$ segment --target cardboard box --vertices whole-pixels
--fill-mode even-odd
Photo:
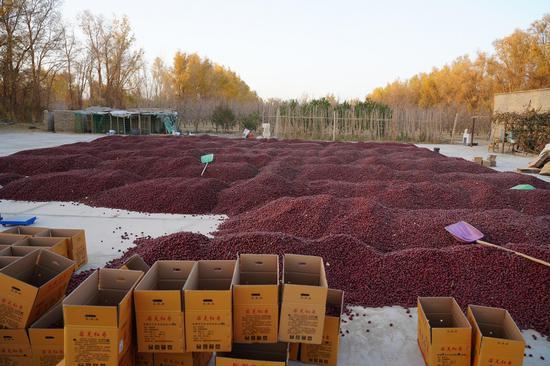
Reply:
[[[212,356],[212,353],[206,352],[194,353],[189,352],[185,353],[158,353],[154,355],[154,366],[207,366]]]
[[[278,342],[280,343],[268,344],[233,344],[233,348],[231,352],[216,354],[216,366],[283,366],[287,365],[288,359],[288,343]]]
[[[30,237],[29,235],[25,235],[9,234],[0,233],[0,245],[6,246],[10,246],[17,242],[26,238]]]
[[[191,352],[215,352],[231,351],[232,335],[232,287],[235,281],[237,266],[237,260],[203,260],[198,262],[191,272],[184,287],[185,313],[185,329],[186,351]]]
[[[32,366],[31,348],[28,336],[25,329],[0,329],[0,366]]]
[[[0,256],[5,256],[10,253],[10,250],[11,246],[7,245],[1,245],[0,243]]]
[[[63,300],[63,310],[65,326],[64,337],[65,361],[68,366],[78,366],[90,363],[99,363],[106,366],[117,366],[129,362],[133,362],[133,354],[131,350],[133,342],[133,289],[144,274],[140,271],[136,271],[113,269],[99,269],[82,282],[74,291]]]
[[[74,260],[78,268],[87,263],[88,259],[87,254],[87,248],[86,244],[85,231],[81,229],[52,229],[54,228],[36,234],[35,237],[48,237],[67,238],[67,254],[68,258]]]
[[[233,334],[235,343],[276,343],[278,335],[279,279],[279,259],[278,255],[241,254],[239,260],[236,282],[233,288]]]
[[[323,333],[323,341],[321,345],[305,344],[300,345],[300,360],[305,363],[321,365],[336,366],[338,362],[339,345],[340,335],[340,320],[343,307],[343,291],[329,288],[327,296],[327,313],[325,319]]]
[[[427,366],[445,366],[449,365],[458,366],[470,366],[472,329],[466,317],[453,297],[419,297],[417,301],[418,303],[418,341],[421,352]]]
[[[473,361],[472,366],[496,366],[500,365],[519,366],[523,364],[525,345],[524,339],[519,329],[507,310],[498,308],[470,305],[467,311],[467,317],[473,329],[473,341],[472,345]]]
[[[44,227],[22,226],[14,226],[1,232],[1,234],[12,234],[30,236],[34,236],[38,234],[42,233],[48,230],[49,229]]]
[[[68,258],[68,252],[67,248],[68,238],[35,237],[30,237],[17,242],[12,246],[25,247],[31,247],[42,248],[47,249],[53,252]]]
[[[73,261],[47,250],[36,250],[18,259],[0,270],[0,327],[12,329],[25,328],[35,321],[54,305],[63,298],[74,269]]]
[[[64,339],[63,314],[62,303],[59,302],[34,323],[28,330],[32,352],[33,366],[54,366],[64,359]]]
[[[135,357],[135,366],[153,366],[154,364],[154,354],[152,353],[144,353],[136,352]]]
[[[282,299],[279,330],[279,341],[297,343],[321,344],[324,324],[327,294],[328,289],[323,261],[321,257],[286,254],[284,258]]]
[[[12,263],[18,259],[18,257],[6,256],[0,256],[0,270],[8,265]]]
[[[0,251],[0,269],[1,269],[12,263],[22,257],[34,251],[39,249],[35,247],[18,247],[10,246],[8,247],[3,247]]]
[[[150,268],[150,266],[144,261],[140,255],[136,254],[134,254],[119,268],[121,269],[134,270],[138,270],[147,273]]]
[[[196,265],[196,261],[156,261],[134,289],[134,299],[136,315],[137,345],[137,352],[144,352],[181,353],[185,352],[185,338],[183,296],[183,288],[191,271]]]

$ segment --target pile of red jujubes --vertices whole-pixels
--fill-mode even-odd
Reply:
[[[500,173],[462,159],[450,158],[409,144],[364,142],[342,143],[265,140],[250,141],[209,137],[131,137],[113,136],[54,148],[25,151],[0,159],[0,198],[45,201],[53,200],[82,202],[95,206],[154,212],[198,214],[219,213],[230,215],[212,239],[197,234],[179,233],[155,239],[138,239],[135,246],[106,266],[117,267],[134,253],[139,254],[150,264],[159,259],[230,259],[241,253],[292,253],[322,256],[325,260],[329,286],[346,290],[345,303],[369,306],[399,305],[415,306],[417,296],[454,296],[463,307],[472,304],[505,307],[521,325],[550,334],[550,272],[548,268],[502,251],[458,242],[444,230],[445,226],[460,220],[467,221],[485,233],[486,240],[550,261],[550,185],[533,177],[514,173]],[[215,154],[215,160],[201,177],[200,155]],[[509,190],[516,184],[530,184],[538,188],[533,191]],[[73,276],[72,289],[90,273],[84,272]]]

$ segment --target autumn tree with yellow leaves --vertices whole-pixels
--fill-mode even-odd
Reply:
[[[550,87],[550,14],[546,14],[542,19],[536,21],[526,30],[517,30],[510,35],[494,42],[494,52],[490,54],[480,52],[474,60],[467,56],[459,57],[449,64],[426,73],[420,73],[404,81],[398,80],[373,90],[369,97],[374,100],[394,106],[443,107],[459,108],[464,107],[471,112],[491,109],[494,93],[533,89]]]

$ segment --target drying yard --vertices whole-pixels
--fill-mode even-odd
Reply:
[[[488,241],[550,262],[550,184],[531,176],[493,170],[459,158],[451,158],[414,145],[393,143],[353,143],[262,140],[250,141],[203,136],[191,137],[133,137],[111,136],[90,141],[24,151],[0,158],[0,200],[4,200],[3,211],[20,201],[49,202],[77,202],[82,207],[143,212],[145,218],[150,214],[205,215],[228,215],[227,219],[209,235],[218,224],[207,225],[205,230],[176,231],[177,226],[170,226],[168,235],[141,238],[137,223],[135,232],[113,231],[115,235],[136,243],[125,252],[114,247],[106,266],[117,267],[132,254],[138,253],[150,264],[161,259],[233,259],[239,253],[292,253],[322,256],[325,261],[329,287],[343,289],[349,307],[344,319],[341,358],[357,351],[355,362],[384,362],[364,357],[359,348],[378,327],[387,328],[386,340],[401,331],[408,334],[403,340],[415,340],[416,312],[404,309],[415,308],[417,296],[453,296],[464,309],[469,303],[506,308],[521,328],[530,329],[526,341],[538,349],[525,364],[543,365],[550,349],[544,335],[550,334],[550,276],[547,268],[506,252],[476,245],[459,243],[443,227],[461,220],[469,222],[483,232]],[[377,322],[376,308],[396,305],[405,308],[386,308],[396,314],[394,324]],[[215,159],[201,178],[200,155],[214,153]],[[532,184],[536,190],[526,191],[509,189],[517,184]],[[91,272],[85,270],[74,276],[71,289]],[[416,344],[405,343],[418,362],[422,363]],[[184,216],[172,216],[172,220],[185,220]],[[215,221],[224,216],[209,216]]]

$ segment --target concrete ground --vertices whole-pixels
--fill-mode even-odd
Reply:
[[[89,258],[89,263],[85,268],[92,268],[104,265],[109,260],[120,256],[123,251],[131,246],[135,237],[148,236],[155,237],[181,231],[191,231],[206,234],[213,232],[226,217],[222,215],[182,215],[141,213],[123,210],[91,207],[83,204],[68,202],[35,202],[0,200],[0,212],[6,217],[12,217],[34,215],[39,216],[35,226],[44,226],[58,228],[82,228],[86,230]],[[377,366],[420,366],[424,365],[417,343],[417,315],[416,308],[406,309],[394,306],[379,308],[351,307],[350,311],[360,315],[351,320],[344,314],[343,318],[342,329],[344,335],[340,342],[339,365],[346,366],[366,365]],[[0,156],[27,149],[48,147],[81,141],[90,141],[101,136],[95,135],[58,134],[37,132],[29,133],[12,132],[6,133],[0,131]],[[550,341],[533,330],[523,330],[523,335],[530,348],[526,348],[525,366],[547,365],[550,359]],[[470,160],[475,156],[484,156],[488,154],[486,148],[480,147],[471,148],[459,145],[423,145],[418,146],[430,148],[437,146],[441,148],[441,153]],[[506,171],[525,166],[532,159],[518,156],[497,154],[497,170]],[[291,362],[291,365],[302,365],[297,362]],[[209,364],[214,365],[214,360]]]
[[[55,228],[76,228],[85,230],[87,243],[89,261],[81,270],[103,267],[108,261],[119,257],[128,248],[133,246],[133,242],[136,238],[149,236],[156,237],[183,231],[194,232],[207,235],[217,230],[218,225],[226,219],[226,215],[192,215],[170,214],[150,214],[116,209],[91,207],[83,204],[71,202],[36,202],[0,200],[0,213],[6,218],[37,216],[37,222],[32,226]]]
[[[488,152],[487,144],[482,143],[478,146],[471,147],[457,144],[416,144],[416,146],[423,147],[433,150],[434,147],[440,147],[440,153],[450,157],[459,157],[472,162],[475,156],[480,156],[487,160],[488,155],[491,154],[497,155],[497,166],[491,169],[503,172],[509,171],[516,172],[518,168],[526,168],[530,162],[534,160],[534,156],[526,156]],[[544,176],[536,174],[528,174],[545,181],[550,183],[550,176]]]
[[[31,132],[23,130],[8,130],[0,129],[0,156],[6,156],[22,150],[26,150],[51,147],[78,142],[90,142],[104,135],[80,134],[56,133],[40,132],[42,131]]]

